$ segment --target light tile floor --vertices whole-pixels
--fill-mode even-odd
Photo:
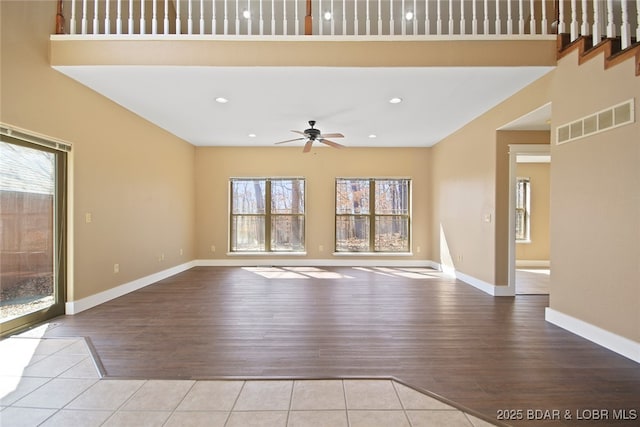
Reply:
[[[85,339],[43,339],[26,335],[0,340],[0,427],[34,426],[69,426],[78,427],[101,426],[166,426],[249,427],[253,426],[288,427],[326,426],[331,427],[400,427],[404,426],[481,427],[493,425],[392,380],[374,379],[314,380],[214,380],[199,381],[181,380],[118,380],[101,378]]]

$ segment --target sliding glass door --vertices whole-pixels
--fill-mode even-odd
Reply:
[[[4,335],[64,313],[65,265],[65,222],[66,152],[3,135],[0,140],[0,334]]]

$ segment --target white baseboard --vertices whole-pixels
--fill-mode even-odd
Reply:
[[[439,265],[433,261],[425,260],[379,259],[367,259],[367,260],[348,258],[349,259],[318,259],[296,258],[254,258],[250,259],[234,258],[228,259],[200,259],[194,261],[195,266],[285,266],[342,267],[414,267],[425,267],[439,270]]]
[[[195,266],[194,260],[147,276],[146,276],[93,295],[74,301],[66,302],[65,307],[66,314],[73,315],[94,307],[144,287],[171,276],[187,270]]]
[[[483,291],[488,294],[494,296],[515,296],[515,289],[511,287],[505,286],[497,286],[465,274],[455,270],[455,275],[457,279],[462,281],[478,289]]]
[[[516,260],[516,267],[519,268],[550,268],[550,260]]]
[[[581,320],[548,307],[545,309],[545,320],[566,330],[613,351],[634,361],[640,364],[640,343],[613,333]]]

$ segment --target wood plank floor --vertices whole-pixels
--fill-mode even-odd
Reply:
[[[495,420],[499,410],[524,410],[524,421],[508,421],[514,425],[594,425],[576,418],[578,411],[608,409],[610,418],[600,425],[639,425],[640,420],[613,421],[612,410],[640,413],[640,365],[544,321],[548,296],[539,295],[496,298],[428,269],[290,268],[197,267],[82,313],[53,319],[46,336],[88,336],[109,377],[173,379],[246,378],[325,378],[392,377],[421,390],[426,390]],[[527,420],[526,410],[561,410],[563,419],[551,421]],[[569,411],[572,420],[564,420],[565,411]]]

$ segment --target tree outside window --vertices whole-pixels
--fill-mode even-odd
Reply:
[[[305,213],[304,178],[235,178],[230,181],[231,189],[231,204],[230,251],[235,252],[301,252],[305,250],[305,228],[304,217]]]
[[[336,180],[336,252],[410,252],[410,179],[340,178]]]

